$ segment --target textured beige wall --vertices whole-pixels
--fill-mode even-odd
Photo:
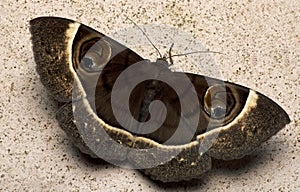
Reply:
[[[43,0],[37,1],[15,1],[1,0],[0,5],[0,50],[1,60],[0,73],[0,191],[191,191],[300,191],[300,147],[299,104],[300,54],[299,25],[300,1],[295,0],[283,1],[260,0],[238,1],[199,1],[195,0],[185,1],[120,1],[85,1],[74,0],[68,3],[62,0],[52,1]],[[136,171],[118,168],[104,163],[93,163],[76,150],[59,127],[55,117],[55,107],[41,83],[35,69],[28,25],[28,21],[33,18],[46,15],[66,17],[80,21],[106,34],[110,34],[124,28],[134,25],[125,19],[126,15],[140,25],[152,23],[168,25],[192,34],[207,48],[224,53],[214,56],[224,79],[238,83],[260,91],[280,104],[290,115],[292,123],[265,143],[246,160],[233,166],[223,165],[219,169],[213,170],[198,181],[186,183],[165,185],[153,182]],[[136,49],[146,57],[155,55],[155,49],[151,53]]]

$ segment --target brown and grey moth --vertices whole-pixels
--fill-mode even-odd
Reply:
[[[290,120],[286,112],[277,104],[269,98],[256,91],[240,85],[196,74],[176,72],[171,72],[166,59],[161,58],[154,62],[147,61],[130,49],[105,35],[77,22],[68,19],[53,17],[40,17],[30,21],[34,56],[41,81],[59,104],[60,108],[57,113],[57,119],[61,127],[77,147],[83,152],[95,158],[101,158],[116,165],[128,164],[133,168],[139,169],[153,179],[168,182],[187,180],[197,178],[211,169],[212,162],[216,159],[225,160],[239,159],[252,152],[262,143],[282,129]],[[141,81],[137,84],[132,83],[137,79]],[[131,87],[130,94],[124,94]],[[151,127],[146,124],[152,122]],[[157,129],[152,129],[155,124]]]

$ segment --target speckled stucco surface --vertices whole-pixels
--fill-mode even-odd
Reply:
[[[53,1],[42,0],[38,1],[15,1],[1,0],[0,5],[0,50],[1,60],[0,73],[0,191],[143,191],[147,192],[162,191],[300,191],[300,127],[299,123],[300,93],[299,81],[300,77],[300,28],[300,1],[293,0],[287,1],[256,0],[242,1],[198,1],[194,0],[186,1],[132,1],[65,1],[61,0]],[[140,25],[147,24],[162,24],[174,27],[191,34],[208,49],[222,53],[214,56],[224,79],[247,86],[263,93],[281,105],[288,113],[292,122],[285,128],[242,161],[216,165],[214,169],[198,180],[183,183],[167,184],[152,181],[147,177],[134,170],[122,169],[100,161],[94,161],[81,154],[70,142],[55,120],[55,105],[42,85],[36,72],[31,46],[28,20],[33,18],[47,15],[65,17],[82,22],[106,34],[134,25],[126,19],[126,15]],[[151,53],[139,50],[142,56],[146,57],[157,54],[152,48]]]

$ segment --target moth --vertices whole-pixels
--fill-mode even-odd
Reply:
[[[281,107],[269,98],[260,93],[246,87],[232,83],[192,73],[171,72],[165,58],[159,58],[155,63],[144,59],[132,50],[99,32],[87,26],[65,18],[49,17],[39,17],[30,21],[34,57],[41,82],[47,88],[59,105],[59,109],[56,116],[60,126],[75,145],[83,152],[95,158],[102,158],[111,163],[118,165],[126,164],[141,171],[155,180],[160,180],[164,182],[175,182],[197,178],[211,169],[212,162],[216,159],[225,160],[239,159],[251,153],[265,141],[282,129],[290,122],[288,115]],[[134,85],[137,80],[141,81]]]

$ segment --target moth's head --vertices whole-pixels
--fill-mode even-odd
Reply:
[[[157,58],[156,63],[157,63],[167,69],[168,68],[170,67],[170,63],[168,62],[166,58]]]

